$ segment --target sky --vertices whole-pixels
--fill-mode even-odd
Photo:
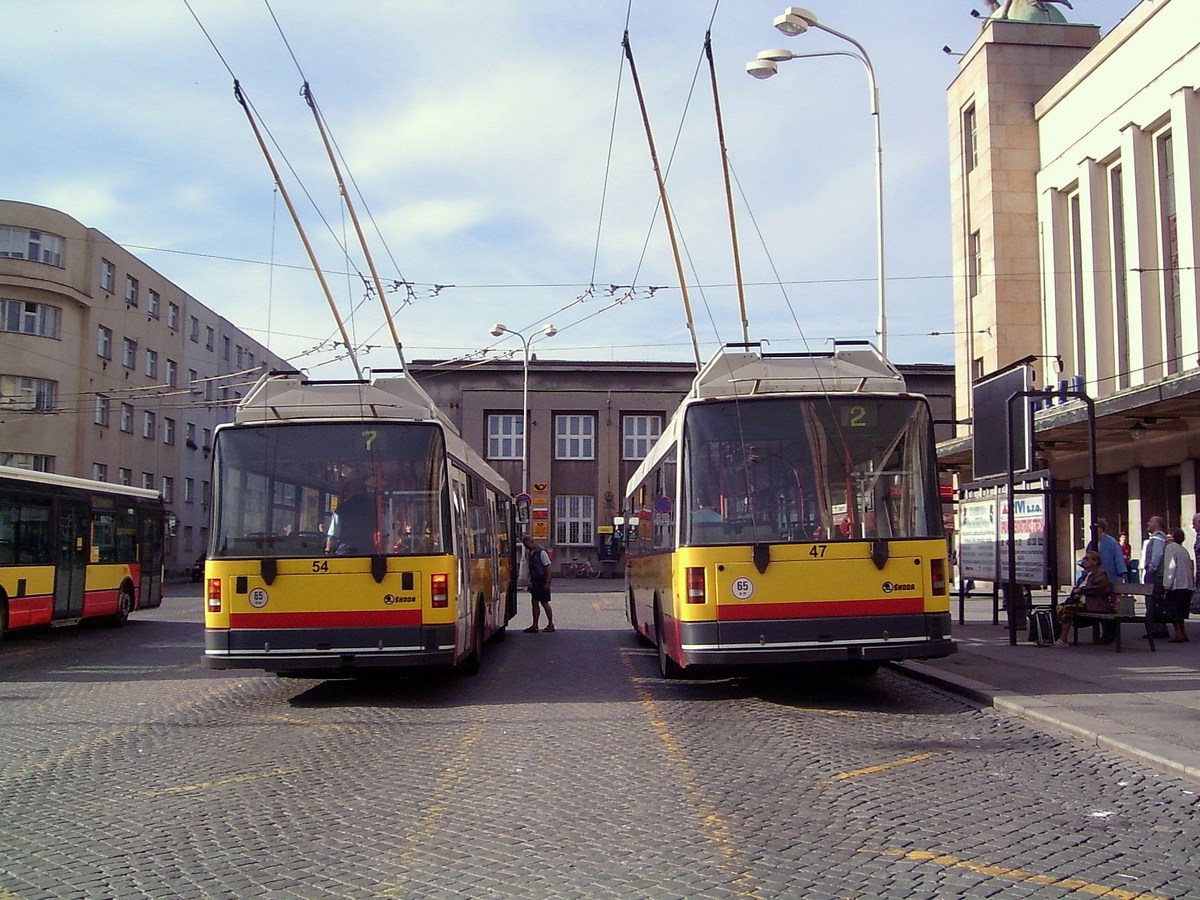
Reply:
[[[767,47],[812,52],[853,50],[852,45],[819,30],[788,38],[771,27],[781,0],[500,0],[484,5],[431,0],[49,0],[5,6],[0,44],[0,197],[56,208],[111,238],[278,354],[320,378],[350,375],[331,308],[232,86],[239,79],[365,368],[399,364],[379,301],[363,285],[369,270],[301,84],[310,84],[381,278],[407,360],[522,358],[522,339],[488,333],[497,321],[523,334],[540,360],[694,360],[680,283],[622,35],[627,30],[674,221],[700,358],[743,336],[726,193],[704,39],[710,30],[732,189],[749,336],[774,351],[822,351],[832,339],[874,339],[878,301],[874,131],[866,71],[859,61],[838,56],[792,60],[768,81],[750,78],[744,64]],[[869,54],[879,88],[884,177],[884,236],[889,355],[897,363],[953,363],[953,332],[946,89],[980,28],[971,0],[828,0],[810,8],[824,25],[854,38]],[[1111,30],[1136,0],[1077,0],[1067,18]]]

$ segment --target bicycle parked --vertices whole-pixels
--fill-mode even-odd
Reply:
[[[564,562],[562,566],[562,573],[564,577],[571,578],[598,578],[600,573],[591,563],[589,560],[581,560],[577,558],[570,562]]]

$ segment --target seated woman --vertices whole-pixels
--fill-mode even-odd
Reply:
[[[1114,608],[1111,599],[1112,583],[1102,567],[1099,552],[1091,549],[1085,553],[1082,563],[1085,575],[1058,610],[1058,617],[1061,627],[1058,646],[1069,646],[1069,635],[1075,618],[1078,614],[1086,612],[1113,612]]]

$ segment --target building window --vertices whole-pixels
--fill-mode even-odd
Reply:
[[[983,378],[985,374],[985,365],[983,357],[976,357],[972,363],[972,381],[977,381]]]
[[[191,551],[193,548],[193,534],[194,530],[192,526],[185,526],[184,531],[184,551]]]
[[[179,327],[179,320],[180,308],[178,304],[169,301],[168,305],[167,324],[170,329],[177,331]]]
[[[173,487],[174,479],[170,476],[163,476],[161,480],[161,490],[164,502],[169,503],[173,502]]]
[[[196,438],[196,425],[190,422],[185,425],[185,444],[188,448],[193,450],[197,449]]]
[[[142,472],[141,487],[147,490],[154,490],[154,477],[152,473],[146,472]]]
[[[974,297],[978,295],[982,263],[981,236],[979,230],[969,234],[967,253],[967,289],[968,297]]]
[[[132,486],[132,471],[130,468],[120,467],[118,471],[118,483],[124,486]]]
[[[1175,172],[1172,134],[1168,130],[1157,139],[1162,244],[1164,348],[1163,353],[1166,374],[1175,374],[1179,372],[1183,351],[1181,317],[1180,248],[1175,185]]]
[[[211,449],[211,429],[207,428],[203,428],[203,438],[202,449],[207,452]]]
[[[555,417],[556,459],[574,459],[589,460],[594,459],[594,431],[595,417],[591,415],[559,415]]]
[[[211,326],[206,326],[206,349],[210,351],[214,350],[215,344],[215,329]]]
[[[97,355],[105,360],[112,360],[113,337],[111,329],[101,325],[97,331]]]
[[[125,403],[121,403],[120,408],[120,431],[127,433],[133,433],[133,428],[134,409],[131,404]]]
[[[60,335],[61,310],[57,307],[45,304],[11,299],[0,299],[0,331],[29,334],[57,339]]]
[[[973,104],[963,111],[962,119],[963,165],[965,174],[972,172],[978,163],[977,120],[975,105]]]
[[[655,415],[628,415],[623,418],[623,460],[640,460],[645,458],[661,434],[662,424],[662,417]]]
[[[202,480],[201,502],[205,507],[210,503],[211,495],[211,483],[206,480]]]
[[[0,257],[23,259],[46,264],[61,268],[64,239],[58,235],[12,226],[0,226]]]
[[[129,338],[123,338],[122,363],[125,368],[132,369],[136,369],[137,349],[137,342]]]
[[[100,269],[100,287],[104,290],[110,293],[115,293],[116,268],[114,263],[102,258]]]
[[[227,362],[231,360],[231,342],[229,337],[223,335],[222,340],[222,351],[221,355],[223,360]]]
[[[145,355],[145,372],[146,376],[153,379],[157,379],[158,375],[158,352],[147,348]]]
[[[246,357],[247,355],[247,362],[246,364],[247,368],[253,368],[255,364],[255,358],[254,353],[247,350]]]
[[[1085,310],[1086,302],[1084,278],[1084,261],[1083,256],[1084,226],[1082,217],[1080,196],[1077,192],[1068,196],[1068,219],[1070,247],[1071,303],[1071,324],[1074,336],[1075,374],[1085,375],[1085,367],[1088,338],[1085,322]]]
[[[147,311],[148,315],[155,319],[160,318],[160,314],[161,296],[159,292],[153,289],[148,289],[147,302]]]
[[[153,439],[156,434],[156,414],[152,411],[146,410],[143,414],[143,427],[142,432],[144,438]]]
[[[125,300],[128,305],[136,307],[139,305],[139,281],[131,275],[126,275]]]
[[[487,418],[488,431],[487,448],[487,458],[495,460],[518,460],[524,458],[523,416],[519,414],[489,414]]]
[[[194,503],[194,493],[195,482],[194,478],[186,477],[184,487],[184,495],[183,499],[185,503]]]
[[[176,361],[168,359],[166,363],[166,383],[173,387],[177,386],[178,378],[178,365]]]
[[[31,471],[50,473],[55,472],[55,457],[47,455],[0,451],[0,465]]]
[[[94,423],[104,427],[108,427],[110,423],[110,410],[111,402],[109,398],[103,396],[97,395],[95,399],[94,416]]]
[[[236,366],[240,369],[244,367],[244,348],[240,345],[236,345]]]
[[[25,411],[46,412],[52,411],[56,408],[57,382],[33,377],[10,375],[0,375],[0,407]]]
[[[107,481],[107,474],[108,472],[107,465],[99,463],[92,463],[92,479],[96,481]]]
[[[200,324],[198,318],[194,316],[190,317],[189,337],[192,342],[198,343],[199,339],[199,332]]]
[[[594,497],[589,495],[556,495],[555,500],[555,545],[591,546],[594,542]]]
[[[1114,315],[1117,362],[1117,388],[1122,389],[1130,386],[1130,355],[1128,313],[1128,284],[1127,261],[1124,227],[1124,209],[1121,165],[1112,167],[1109,176],[1111,209]]]
[[[164,424],[163,443],[169,445],[174,445],[176,438],[176,425],[175,420],[169,417],[164,417]]]

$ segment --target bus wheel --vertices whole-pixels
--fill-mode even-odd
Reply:
[[[660,670],[663,677],[669,679],[674,679],[683,677],[683,669],[668,655],[663,627],[663,618],[657,600],[655,606],[655,618],[658,655]]]
[[[636,604],[632,589],[629,593],[628,604],[628,610],[629,620],[633,628],[638,644],[642,646],[653,646],[653,643],[644,635],[639,627],[637,619]]]
[[[484,609],[482,600],[477,602],[473,625],[474,648],[471,654],[461,665],[461,672],[466,675],[475,675],[481,670],[485,629]]]
[[[111,617],[110,624],[115,627],[125,624],[133,608],[133,597],[132,588],[126,584],[121,586],[119,593],[117,612]]]

